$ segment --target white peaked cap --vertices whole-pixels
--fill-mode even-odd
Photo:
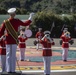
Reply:
[[[64,28],[64,30],[68,30],[68,28]]]
[[[38,28],[41,29],[43,28]]]
[[[7,11],[10,15],[11,14],[15,13],[16,9],[17,8],[11,8]]]
[[[42,30],[42,28],[39,28],[39,30]]]
[[[50,34],[50,31],[44,31],[44,34]]]

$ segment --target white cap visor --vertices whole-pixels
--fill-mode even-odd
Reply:
[[[44,34],[50,34],[50,31],[45,31]]]

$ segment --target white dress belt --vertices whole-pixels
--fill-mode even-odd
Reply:
[[[0,45],[0,48],[5,49],[7,48],[5,47],[1,47]]]
[[[65,43],[69,43],[67,42],[62,42]]]
[[[52,48],[43,48],[43,50],[47,50],[46,49],[50,50]]]
[[[21,43],[26,43],[24,42],[18,42]]]

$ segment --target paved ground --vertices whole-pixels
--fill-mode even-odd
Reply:
[[[27,73],[23,73],[21,74],[20,72],[18,73],[11,74],[3,73],[5,74],[0,74],[1,75],[45,75],[41,72],[39,74],[38,72],[30,73],[32,72]],[[70,72],[51,72],[51,75],[76,75],[76,72],[72,72],[68,71]]]
[[[34,47],[33,46],[32,47],[27,47],[25,55],[26,55],[26,58],[25,58],[27,61],[18,61],[17,68],[16,68],[17,71],[19,71],[19,68],[18,65],[20,65],[20,69],[23,72],[23,75],[45,75],[43,74],[44,67],[43,67],[43,60],[42,60],[42,56],[41,55],[42,54],[42,51],[41,50],[38,51],[35,49],[35,46]],[[68,61],[67,62],[63,62],[62,59],[58,58],[61,57],[61,52],[59,52],[60,51],[60,47],[57,47],[57,49],[59,49],[59,51],[58,50],[56,50],[55,51],[53,50],[53,57],[54,59],[52,59],[51,64],[52,66],[51,66],[51,75],[76,75],[76,59],[75,59],[75,56],[74,59],[72,58],[71,59],[68,59]],[[19,59],[19,51],[17,51],[17,58]],[[74,54],[71,54],[72,57]],[[70,50],[70,53],[72,50]],[[31,61],[28,61],[28,59]],[[55,48],[53,48],[54,50]],[[74,51],[76,51],[74,50]],[[58,57],[58,56],[60,56]],[[75,52],[74,52],[75,53]],[[69,58],[69,57],[68,57]]]
[[[51,75],[76,75],[76,72],[59,72],[61,73],[57,72],[52,72]],[[27,73],[23,75],[45,75],[42,73],[33,73],[29,74],[31,73],[27,74]]]
[[[17,50],[17,65],[16,63],[17,67],[16,65],[16,71],[20,71],[21,70],[23,74],[24,75],[44,75],[43,72],[44,68],[43,65],[42,52],[41,48],[40,50],[36,50],[36,46],[33,45],[33,41],[36,40],[32,38],[30,39],[26,42],[27,44],[27,46],[25,54],[25,61],[19,61],[19,50]],[[61,45],[59,45],[59,39],[55,39],[55,44],[56,42],[55,46],[52,47],[53,52],[52,50],[53,55],[51,61],[50,65],[51,63],[50,71],[51,69],[51,75],[76,75],[76,50],[75,45],[76,47],[76,42],[74,44],[70,46],[70,48],[68,54],[68,61],[66,62],[62,61],[61,52],[62,54]],[[75,42],[76,40],[76,38],[75,40],[74,38]]]
[[[29,46],[34,46],[33,41],[37,39],[33,38],[30,38],[26,41],[28,47]],[[59,40],[61,39],[58,38],[54,38],[55,43],[55,47],[61,47],[60,43],[59,45]],[[73,47],[76,47],[76,39],[73,38],[74,42],[74,44],[69,46]]]

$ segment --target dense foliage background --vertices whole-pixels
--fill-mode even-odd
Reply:
[[[35,14],[31,27],[30,27],[33,32],[33,36],[35,36],[36,32],[37,32],[39,27],[42,27],[43,29],[43,31],[48,30],[49,30],[52,32],[51,36],[54,37],[60,37],[60,36],[62,33],[63,27],[68,27],[68,29],[71,33],[72,38],[73,37],[76,37],[76,14],[75,16],[76,10],[76,0],[0,0],[0,14],[7,14],[7,10],[10,8],[15,7],[17,8],[17,12],[15,13],[23,15],[24,13],[24,15],[28,14],[32,12],[36,13]],[[53,30],[51,31],[51,29],[54,24]]]
[[[61,36],[62,33],[64,28],[67,27],[70,32],[72,37],[76,37],[76,15],[74,14],[70,15],[64,14],[61,15],[52,13],[47,11],[48,12],[41,11],[43,12],[40,12],[36,13],[36,14],[33,19],[33,20],[31,27],[32,31],[33,29],[33,33],[37,32],[39,27],[43,29],[43,31],[47,30],[51,31],[51,35],[52,37],[56,37],[56,38]]]
[[[68,13],[68,14],[72,13],[76,13],[76,0],[0,0],[0,14],[6,14],[7,9],[11,8],[12,7],[16,7],[18,9],[17,12],[19,14],[26,14],[30,12],[34,12],[43,11],[44,10],[45,11],[49,10],[53,12],[54,13],[60,14],[63,13]]]

